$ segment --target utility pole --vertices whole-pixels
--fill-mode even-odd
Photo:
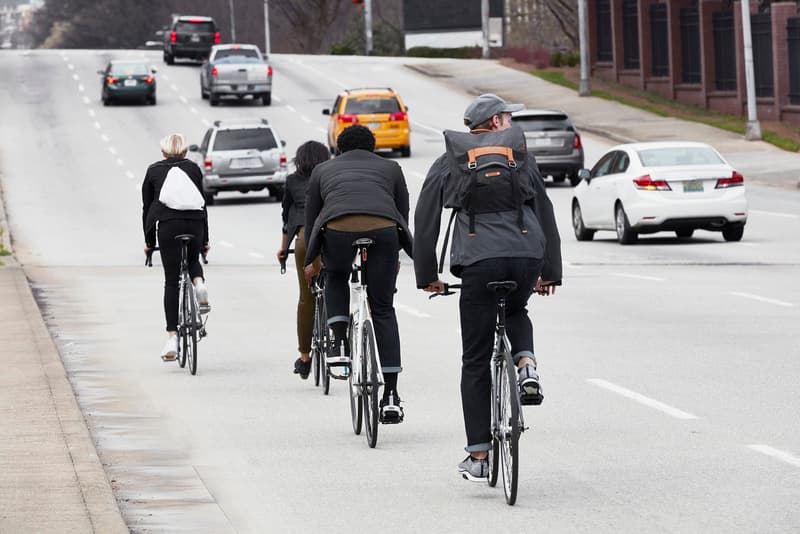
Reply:
[[[578,0],[579,35],[580,49],[580,73],[579,96],[591,96],[591,90],[589,76],[588,32],[587,21],[587,0]]]
[[[271,53],[270,40],[269,12],[269,0],[264,0],[264,16],[265,38],[265,54],[267,57]]]
[[[230,23],[231,33],[231,42],[236,42],[235,28],[234,9],[234,0],[229,0]]]
[[[364,0],[365,28],[366,54],[368,56],[372,55],[373,51],[373,42],[372,19],[372,0]]]
[[[746,125],[745,140],[760,140],[762,137],[760,125],[757,115],[757,109],[755,89],[755,80],[752,47],[752,40],[750,10],[750,5],[749,0],[741,0],[745,66],[748,119]]]
[[[482,30],[483,43],[482,46],[482,59],[489,59],[489,0],[481,0],[481,8]]]

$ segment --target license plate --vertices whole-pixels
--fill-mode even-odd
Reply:
[[[262,163],[259,158],[236,158],[231,161],[231,168],[233,169],[254,168],[261,167]]]
[[[687,193],[694,192],[704,192],[703,182],[700,180],[693,180],[691,181],[687,181],[683,182],[683,191]]]
[[[551,143],[551,139],[547,138],[536,138],[538,139],[534,139],[534,145],[537,146],[549,146],[553,143]]]
[[[381,127],[381,123],[377,122],[371,122],[367,123],[368,128],[373,129],[378,129]]]
[[[193,42],[199,42],[200,40],[200,36],[196,34],[192,34],[194,35],[191,35],[190,40]]]
[[[128,87],[137,85],[137,81],[134,79],[128,79],[124,81],[124,86]]]

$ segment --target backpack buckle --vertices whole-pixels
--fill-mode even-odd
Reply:
[[[477,162],[475,161],[470,161],[468,164],[467,168],[471,170],[475,170],[477,167]]]
[[[510,168],[516,168],[517,166],[516,162],[513,159],[508,161],[508,164]]]

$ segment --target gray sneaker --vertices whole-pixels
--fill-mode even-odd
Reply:
[[[489,465],[487,459],[478,459],[468,455],[458,466],[458,470],[464,479],[476,482],[484,482],[488,479]]]

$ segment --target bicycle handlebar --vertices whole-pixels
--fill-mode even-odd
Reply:
[[[444,283],[444,291],[440,292],[436,292],[430,295],[428,298],[431,299],[438,296],[447,296],[452,295],[456,293],[455,291],[450,291],[453,289],[460,289],[462,284],[448,284]]]
[[[280,270],[281,274],[285,274],[286,270],[286,262],[288,255],[295,252],[295,250],[290,248],[291,249],[287,249],[285,254],[280,258]]]
[[[154,247],[148,251],[145,261],[145,266],[152,267],[152,260],[153,252],[160,251],[160,247]],[[204,250],[201,254],[202,260],[204,264],[208,264],[207,254]]]

